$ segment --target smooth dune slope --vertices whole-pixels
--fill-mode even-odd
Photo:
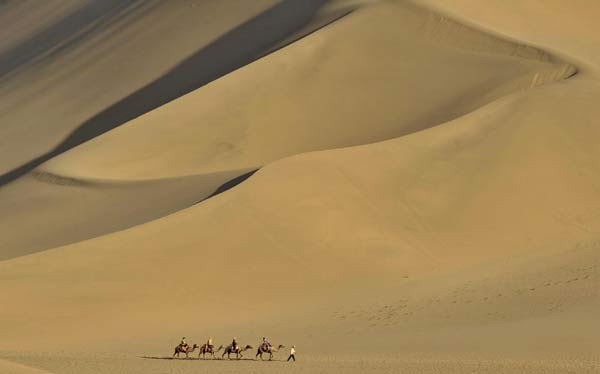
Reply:
[[[76,180],[69,176],[54,178],[19,177],[45,160],[56,156],[74,146],[181,95],[320,28],[346,14],[360,4],[355,1],[309,1],[288,0],[281,2],[246,2],[226,1],[214,6],[203,1],[143,2],[90,1],[70,8],[53,24],[35,29],[29,38],[9,40],[16,44],[6,52],[4,69],[8,77],[0,85],[6,92],[5,121],[0,129],[4,133],[2,150],[6,157],[4,162],[15,156],[25,163],[26,152],[42,154],[0,178],[0,226],[0,259],[10,258],[78,241],[135,225],[168,214],[202,200],[224,185],[246,173],[251,169],[236,169],[198,174],[192,178],[128,184],[99,177]],[[87,89],[79,104],[66,95],[88,86],[98,90],[109,105],[105,109]],[[15,8],[22,13],[37,10],[32,3],[15,4],[10,1],[7,13]],[[81,123],[63,115],[63,109],[70,115],[86,115],[86,110],[95,114]],[[65,134],[59,129],[74,130],[47,154],[45,148]],[[47,91],[39,90],[40,78],[55,82],[47,86]],[[140,87],[136,86],[143,78],[151,81]],[[35,175],[56,175],[38,170]],[[37,101],[45,101],[44,108],[37,106]],[[127,93],[124,99],[116,95]],[[76,111],[70,104],[78,104]],[[62,74],[66,79],[55,79]],[[11,100],[19,106],[10,106]],[[45,126],[38,125],[43,118]]]
[[[3,26],[4,31],[0,37],[0,53],[4,55],[10,50],[37,33],[51,25],[61,18],[77,9],[83,3],[69,0],[60,1],[56,1],[52,4],[42,4],[33,0],[17,1],[3,2],[0,14],[0,21]],[[4,60],[2,65],[4,70],[9,62]]]
[[[317,27],[329,17],[336,17],[340,9],[330,9],[331,13],[317,15],[326,0],[286,1],[263,0],[248,2],[229,0],[216,2],[176,0],[167,2],[130,0],[126,1],[94,0],[67,7],[60,16],[55,16],[55,22],[37,28],[25,39],[19,32],[3,41],[0,92],[0,119],[3,123],[1,135],[6,156],[0,162],[0,183],[5,184],[48,159],[186,93],[254,60],[294,35],[310,32],[306,27]],[[21,12],[38,12],[37,2],[16,3],[11,1],[3,6],[10,10],[15,7]],[[55,13],[54,4],[44,4],[42,8]],[[20,17],[14,17],[11,23],[19,23]]]
[[[3,286],[12,301],[22,298],[32,307],[11,317],[27,322],[31,331],[39,331],[56,345],[84,342],[93,335],[99,347],[115,347],[123,327],[137,337],[154,336],[165,338],[180,331],[248,331],[247,337],[282,324],[275,319],[320,308],[345,305],[343,295],[351,290],[354,298],[374,288],[386,289],[377,297],[390,304],[407,297],[409,285],[417,286],[435,274],[472,268],[471,277],[497,262],[524,256],[537,258],[533,263],[538,268],[545,257],[563,252],[565,267],[587,247],[596,250],[598,224],[594,207],[598,198],[590,181],[597,155],[591,145],[596,130],[584,126],[561,127],[562,117],[530,109],[555,103],[558,86],[548,86],[502,99],[461,119],[406,137],[368,146],[298,156],[269,165],[235,189],[172,216],[119,233],[3,263]],[[583,308],[597,308],[598,267],[590,262],[593,268],[567,289],[554,287],[550,299],[559,302],[583,288],[575,302]],[[517,266],[516,260],[497,275],[498,293],[508,295],[523,287],[528,290],[554,278],[542,270],[533,282],[510,284],[510,278],[526,278],[528,269]],[[520,310],[511,322],[517,327],[523,319],[572,316],[565,312],[528,307],[537,301],[526,297],[503,308]],[[498,307],[482,303],[473,313],[486,316],[484,324],[506,323],[497,316],[486,317]],[[499,346],[509,351],[512,343],[485,330],[491,352]],[[549,156],[548,147],[562,155],[575,148],[583,151],[561,162]],[[27,328],[20,324],[5,331],[13,345]],[[553,327],[553,335],[567,338],[571,326],[567,322]],[[398,328],[408,340],[412,318],[405,316]],[[55,335],[65,327],[81,333],[58,339]],[[433,314],[440,319],[425,320],[425,325],[444,326],[444,316]],[[181,308],[195,318],[169,318]],[[514,329],[511,336],[526,339],[528,329]],[[349,334],[346,339],[360,346],[360,335]],[[27,297],[20,280],[29,273]],[[158,349],[163,339],[144,338]],[[469,273],[461,275],[463,286],[470,284]],[[462,325],[471,326],[480,322],[460,319]],[[51,325],[43,322],[48,315],[56,316]],[[563,282],[573,279],[562,274],[555,279]],[[43,306],[45,318],[38,318],[39,306]],[[61,297],[49,291],[55,287],[61,290]],[[594,346],[572,348],[589,352]],[[564,347],[547,345],[547,352]],[[307,329],[315,322],[299,323]],[[536,133],[536,143],[526,134]],[[314,305],[323,296],[329,301]],[[595,339],[592,330],[584,339]],[[491,294],[485,287],[478,294]],[[319,340],[318,329],[310,332]],[[102,327],[90,322],[103,320]]]
[[[136,119],[126,125],[56,158],[44,165],[43,169],[60,175],[117,179],[151,178],[254,167],[296,153],[362,144],[388,139],[424,129],[459,116],[510,92],[565,78],[575,73],[574,67],[536,49],[502,40],[456,24],[407,3],[384,2],[363,7],[318,32],[160,108]]]
[[[236,177],[281,157],[307,151],[355,145],[391,138],[430,127],[473,109],[506,93],[565,78],[576,71],[573,66],[555,59],[542,51],[501,40],[441,19],[436,15],[407,4],[387,3],[368,6],[365,2],[358,9],[324,28],[212,83],[57,157],[40,166],[37,173],[48,173],[76,181],[77,186],[57,187],[29,176],[0,191],[1,200],[11,206],[0,209],[9,213],[0,217],[4,258],[10,258],[94,237],[148,221],[200,201],[221,185]],[[170,185],[168,192],[137,182],[122,191],[114,181],[155,180],[179,178],[177,184],[166,181],[161,185]],[[322,9],[314,22],[318,23],[359,3],[333,2]],[[103,182],[113,185],[112,189],[97,189]],[[58,207],[75,213],[64,215]],[[35,201],[35,205],[24,203],[23,199]],[[86,211],[85,219],[75,212]],[[144,210],[133,208],[138,203]],[[111,217],[118,211],[119,219]]]
[[[0,370],[5,374],[48,374],[47,371],[40,370],[21,365],[11,362],[4,360],[0,360]]]
[[[227,172],[210,173],[184,178],[169,178],[139,182],[95,180],[79,180],[36,171],[5,187],[0,192],[0,230],[2,234],[0,240],[0,260],[8,259],[86,239],[129,227],[164,216],[199,202],[222,188],[227,188],[223,181],[233,181],[248,170],[235,170]]]
[[[149,179],[196,175],[266,165],[245,182],[202,203],[132,228],[42,252],[0,262],[0,357],[61,373],[138,373],[155,371],[274,372],[557,373],[595,373],[600,369],[597,315],[600,311],[600,164],[599,135],[600,59],[591,22],[575,27],[555,20],[600,17],[598,9],[554,1],[541,12],[530,11],[543,2],[529,0],[512,4],[521,12],[510,12],[510,2],[487,1],[497,12],[477,14],[454,8],[464,23],[477,24],[523,42],[515,44],[490,37],[409,3],[382,1],[355,11],[326,28],[52,160],[21,181],[42,193],[50,181],[147,184]],[[138,355],[167,356],[183,334],[196,344],[213,335],[221,345],[235,334],[242,344],[256,344],[258,337],[268,335],[275,344],[297,344],[302,353],[297,366],[276,363],[180,362],[140,359]],[[525,44],[529,42],[559,53],[565,61],[586,61],[574,77],[575,68]],[[169,184],[154,180],[156,191],[169,191]],[[10,192],[15,200],[25,185]],[[436,2],[442,11],[449,11],[445,2]],[[579,38],[576,49],[567,35]],[[97,190],[104,197],[120,193]],[[312,52],[321,65],[310,64]],[[33,203],[23,214],[36,211]]]
[[[597,16],[600,11],[600,3],[592,0],[573,1],[567,3],[561,0],[496,1],[489,6],[482,2],[475,2],[468,0],[455,0],[450,3],[442,0],[419,0],[419,2],[444,15],[484,30],[488,30],[513,39],[527,42],[563,56],[568,56],[589,74],[597,76],[598,66],[600,62],[600,50],[597,46]]]

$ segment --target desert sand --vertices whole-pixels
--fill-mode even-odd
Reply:
[[[0,4],[0,373],[360,373],[594,373],[600,371],[600,149],[600,43],[600,5],[593,1],[335,0],[11,1]],[[255,350],[248,350],[241,361],[184,359],[169,360],[181,336],[201,345],[211,335],[217,345],[227,345],[233,337],[256,348],[263,335],[284,346],[271,362],[253,361]],[[297,363],[283,363],[292,344],[299,350]]]

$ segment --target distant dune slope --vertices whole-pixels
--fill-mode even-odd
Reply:
[[[122,229],[167,215],[201,201],[219,189],[225,181],[234,180],[248,170],[233,170],[226,172],[209,173],[190,177],[170,178],[140,182],[120,182],[97,180],[78,180],[41,172],[35,172],[3,188],[0,192],[0,225],[2,234],[0,238],[0,260],[11,258],[75,242]]]
[[[43,166],[44,170],[74,176],[118,179],[163,177],[259,166],[282,157],[308,151],[364,144],[401,136],[433,126],[466,113],[505,94],[549,81],[564,79],[575,72],[575,68],[531,47],[510,43],[465,27],[406,3],[386,2],[362,8],[313,35],[224,77],[184,97],[136,119],[124,126],[55,159]]]
[[[524,41],[563,55],[577,61],[580,67],[584,67],[587,73],[597,76],[598,67],[600,63],[600,50],[597,46],[598,18],[600,11],[600,3],[592,0],[586,0],[567,2],[560,0],[495,1],[489,5],[483,2],[474,2],[470,0],[454,0],[450,2],[442,0],[417,0],[422,4],[434,9],[441,14],[485,30],[489,30],[514,39]],[[590,65],[591,69],[586,68]]]
[[[267,1],[249,2],[223,1],[216,5],[201,1],[146,2],[96,1],[81,3],[55,3],[63,7],[43,9],[51,15],[64,8],[63,14],[52,22],[28,28],[26,21],[8,23],[17,31],[32,33],[27,38],[18,33],[4,41],[1,67],[0,95],[4,92],[7,100],[0,102],[0,116],[5,115],[1,126],[3,162],[20,162],[21,166],[0,175],[0,219],[2,223],[2,259],[22,255],[118,230],[165,215],[206,198],[220,186],[248,171],[244,169],[210,172],[185,180],[159,182],[161,186],[169,185],[169,193],[153,187],[156,181],[134,184],[139,190],[123,183],[103,182],[95,178],[58,188],[31,177],[17,179],[41,163],[128,120],[156,107],[303,36],[337,19],[356,7],[358,1],[339,1],[329,4],[320,0],[303,1],[287,0],[281,2]],[[37,14],[36,4],[8,2],[2,15]],[[113,187],[98,190],[98,185]],[[120,219],[109,217],[118,212]]]
[[[304,26],[319,28],[319,22],[328,22],[328,17],[335,17],[341,9],[330,9],[323,14],[315,15],[327,1],[267,0],[244,2],[229,0],[216,2],[176,0],[167,2],[130,0],[126,1],[82,1],[79,6],[65,7],[62,17],[55,17],[55,22],[31,30],[32,34],[24,39],[21,32],[3,41],[0,68],[0,115],[3,125],[0,129],[6,155],[0,162],[0,183],[5,184],[48,159],[219,77],[238,67],[245,65],[295,35],[311,31]],[[25,13],[37,11],[37,4],[30,2],[15,6],[11,1],[6,6],[11,15],[14,7]],[[46,11],[53,10],[53,4],[46,4]]]
[[[70,243],[130,227],[181,209],[205,198],[219,186],[238,176],[279,158],[308,151],[369,143],[415,132],[449,120],[510,92],[565,78],[574,73],[576,68],[534,48],[508,42],[459,25],[407,4],[385,3],[361,8],[325,28],[189,94],[53,159],[39,168],[40,172],[80,181],[77,186],[51,186],[29,176],[0,190],[0,216],[3,252],[0,258],[10,258]],[[207,47],[207,55],[200,54],[167,74],[177,87],[187,87],[183,82],[196,70],[202,70],[222,48],[232,48],[226,43],[221,47]],[[334,16],[346,14],[358,2],[334,2],[324,7],[304,32]],[[136,102],[146,107],[155,94],[147,87],[114,106],[129,112]],[[282,8],[272,17],[295,16],[293,8]],[[227,49],[225,57],[238,64],[235,53]],[[104,179],[112,188],[97,188]],[[239,43],[237,36],[221,37]],[[138,181],[124,187],[123,181]],[[156,179],[169,178],[157,185]],[[116,113],[112,108],[102,113]]]
[[[66,15],[71,13],[82,5],[83,1],[61,0],[55,1],[52,3],[41,3],[35,0],[22,0],[20,1],[4,1],[0,6],[0,22],[3,26],[4,31],[0,37],[0,54],[6,56],[7,52],[29,39],[55,23]],[[10,61],[3,60],[1,64],[3,72]],[[13,56],[14,59],[21,56]]]

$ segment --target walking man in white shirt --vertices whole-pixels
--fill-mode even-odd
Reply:
[[[294,344],[291,348],[289,357],[288,357],[287,361],[290,361],[290,359],[293,359],[294,363],[296,360],[295,356],[296,350],[295,351],[295,346]]]

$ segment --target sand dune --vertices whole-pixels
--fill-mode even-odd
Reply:
[[[521,2],[520,1],[494,2],[493,6],[486,6],[482,3],[477,4],[467,0],[457,0],[450,3],[438,0],[420,0],[419,2],[464,23],[508,37],[536,45],[561,56],[567,56],[573,61],[577,61],[579,67],[586,68],[590,65],[590,69],[585,69],[587,74],[596,75],[597,67],[600,60],[600,52],[597,47],[596,39],[597,29],[597,16],[600,9],[600,4],[593,1],[578,1],[567,4],[560,0],[538,1],[533,0]]]
[[[510,92],[565,78],[575,73],[574,67],[533,48],[507,42],[452,23],[410,5],[390,2],[363,8],[277,53],[266,57],[182,98],[145,115],[44,165],[44,169],[60,174],[115,178],[151,178],[257,166],[295,153],[370,143],[408,134],[448,121]],[[167,144],[179,144],[175,150]],[[307,105],[314,110],[304,110]]]
[[[144,115],[50,159],[32,172],[0,188],[0,211],[4,253],[0,265],[1,319],[0,358],[57,373],[93,372],[128,373],[157,371],[196,372],[204,367],[216,372],[302,371],[309,372],[437,372],[594,373],[600,368],[596,317],[600,308],[599,208],[599,111],[598,53],[593,20],[600,16],[595,6],[558,2],[488,2],[486,6],[460,1],[449,3],[428,0],[419,5],[396,1],[312,3],[311,18],[288,7],[284,15],[304,25],[264,50],[260,58],[205,85],[153,110],[141,99]],[[283,363],[147,360],[136,356],[167,356],[183,334],[196,344],[213,335],[223,345],[235,334],[243,344],[256,345],[258,337],[268,335],[276,344],[298,345],[302,359],[296,366]],[[214,21],[215,31],[230,32],[252,13],[232,1],[214,9],[199,1],[201,9],[232,15],[232,23]],[[235,187],[194,205],[230,179],[256,167],[261,169]],[[26,86],[29,67],[0,86]],[[2,148],[11,157],[27,160],[37,142],[32,138],[21,155]],[[8,43],[21,46],[29,27]],[[173,12],[185,13],[178,2],[169,2]],[[38,141],[54,146],[57,142],[39,134]],[[2,103],[6,117],[16,112]],[[118,48],[108,54],[116,58],[124,51]],[[558,16],[581,23],[556,22]]]
[[[3,188],[1,192],[0,211],[5,212],[0,218],[1,233],[0,244],[3,248],[0,254],[0,259],[11,258],[87,239],[129,227],[164,216],[197,203],[213,194],[231,188],[226,183],[237,179],[239,175],[249,171],[234,170],[227,172],[208,173],[196,176],[170,178],[134,182],[68,178],[48,173],[37,171]],[[81,209],[85,209],[85,215],[81,214]]]
[[[566,78],[575,72],[575,68],[539,50],[501,40],[461,26],[412,6],[391,3],[373,6],[364,6],[323,29],[181,98],[53,159],[40,167],[40,171],[71,179],[120,181],[190,177],[170,188],[153,196],[147,193],[103,189],[100,198],[89,189],[78,189],[78,199],[67,199],[74,189],[49,191],[46,184],[28,178],[0,193],[14,206],[12,190],[32,201],[34,196],[44,196],[44,203],[37,199],[35,208],[23,203],[5,219],[1,229],[8,233],[29,233],[26,241],[18,235],[5,235],[6,258],[55,247],[130,227],[178,210],[209,195],[215,188],[231,179],[279,158],[302,152],[374,142],[425,129],[460,115],[510,92]],[[233,52],[247,34],[282,15],[297,16],[292,1],[272,9],[227,34],[185,61],[166,75],[96,116],[105,124],[113,123],[108,118],[119,118],[119,123],[134,112],[138,102],[140,111],[149,110],[172,86],[174,95],[185,92],[192,68],[213,76],[221,71],[209,65],[197,67],[199,62],[231,61],[231,66],[241,63],[238,56],[254,56],[268,40],[249,43],[256,51],[250,49]],[[84,220],[78,214],[41,229],[35,229],[56,212],[57,204],[74,205],[88,212]],[[361,4],[341,2],[330,4],[305,31]],[[116,221],[108,212],[120,212],[132,192],[146,210],[130,209]],[[94,124],[82,126],[64,142],[70,148],[71,138],[80,140],[76,133],[99,128]],[[164,198],[168,194],[190,197],[184,200]],[[153,197],[162,201],[156,205],[147,204]],[[412,51],[410,58],[402,57],[405,50]],[[375,19],[387,20],[374,27]],[[27,213],[36,210],[34,220]],[[342,65],[348,66],[343,73],[338,67]]]
[[[49,372],[32,368],[11,362],[4,360],[0,360],[0,369],[2,373],[9,374],[42,374]]]
[[[8,98],[19,100],[20,93],[32,89],[27,85],[29,75],[42,74],[38,70],[49,69],[69,57],[70,63],[58,65],[66,71],[58,70],[61,74],[72,73],[69,77],[71,85],[85,85],[89,70],[73,71],[79,60],[83,62],[90,58],[87,51],[113,47],[110,61],[93,63],[99,70],[113,64],[115,59],[135,67],[138,57],[113,46],[115,39],[103,35],[113,33],[127,34],[151,24],[151,28],[161,32],[160,27],[170,27],[172,20],[184,14],[191,23],[178,26],[186,31],[185,27],[197,28],[193,22],[203,21],[212,12],[227,12],[227,17],[221,23],[204,23],[203,35],[188,34],[177,51],[159,56],[158,61],[168,62],[196,43],[208,43],[164,74],[85,121],[50,151],[32,159],[0,177],[0,184],[9,183],[46,160],[56,156],[74,146],[220,76],[306,34],[338,18],[357,6],[357,2],[342,1],[324,6],[324,1],[287,1],[271,6],[270,2],[254,2],[252,6],[223,2],[217,7],[200,2],[163,4],[155,3],[92,2],[84,4],[47,29],[7,52],[7,73],[11,70],[11,62],[23,71],[12,80],[23,84]],[[143,188],[137,192],[128,184],[125,192],[118,189],[126,184],[92,176],[77,182],[78,188],[56,189],[33,178],[26,178],[0,191],[1,199],[9,206],[2,210],[8,213],[2,218],[3,253],[0,258],[8,258],[77,241],[135,225],[177,210],[202,200],[228,181],[247,172],[249,167],[203,173],[172,184],[172,177],[160,184],[173,186],[169,189]],[[5,154],[15,157],[39,148],[22,148],[19,142],[26,141],[33,145],[40,141],[50,145],[60,131],[55,127],[69,125],[64,116],[53,122],[51,117],[60,113],[53,111],[46,118],[53,130],[49,135],[47,130],[34,127],[35,133],[24,139],[21,133],[9,134],[4,138],[12,140]],[[24,127],[23,119],[14,119],[20,115],[30,116],[32,121],[39,121],[40,109],[35,106],[35,99],[48,100],[48,95],[41,92],[20,109],[7,108],[8,119],[3,129],[9,131],[12,126]],[[89,77],[105,76],[110,92],[123,83],[112,67],[110,71],[100,71]],[[142,51],[155,35],[148,33],[129,42]],[[227,26],[229,21],[241,23],[214,40],[208,39]],[[86,33],[73,41],[62,34],[74,30]],[[124,203],[134,195],[144,209],[140,209]],[[68,220],[57,213],[59,204],[64,210],[73,212]],[[93,187],[96,183],[114,186],[99,193]],[[58,92],[70,82],[61,82],[53,85],[53,92]],[[125,23],[120,19],[133,12],[134,21]],[[60,217],[51,225],[39,225],[54,216]],[[157,73],[150,62],[144,65],[149,72]],[[148,204],[152,199],[162,199],[159,205]],[[117,221],[107,212],[120,212]],[[87,210],[86,219],[74,212]],[[10,146],[21,147],[20,152],[12,152]],[[33,4],[22,4],[25,13]],[[80,114],[83,108],[79,108],[69,114]],[[94,23],[95,28],[89,29],[86,22]],[[36,62],[32,68],[28,68],[29,60]],[[178,195],[175,199],[164,198],[171,194]],[[35,207],[30,203],[21,203],[26,200],[35,202]],[[262,10],[259,14],[251,16],[255,10]],[[100,38],[98,43],[86,40]],[[95,104],[89,100],[84,103],[89,106]],[[167,14],[157,23],[160,14]],[[10,78],[4,87],[11,87]],[[169,43],[164,34],[160,39]],[[126,79],[130,85],[135,79]],[[28,240],[21,238],[27,232]],[[191,6],[192,14],[186,14]]]
[[[0,167],[8,173],[1,177],[2,183],[7,183],[45,161],[69,149],[252,61],[292,35],[311,32],[303,26],[319,27],[319,23],[310,20],[326,1],[316,0],[306,2],[265,0],[248,3],[223,1],[216,5],[200,1],[185,2],[95,1],[83,4],[77,9],[20,44],[4,53],[2,71],[9,76],[3,82],[0,97],[6,97],[0,110],[4,115],[3,137],[10,132],[11,142]],[[44,113],[44,128],[52,127],[52,133],[39,131],[39,113]],[[214,22],[214,14],[226,15],[218,22]],[[322,22],[328,22],[328,13],[317,18]],[[52,87],[49,94],[35,94]],[[74,97],[73,92],[82,88],[82,92]],[[34,149],[48,152],[35,154]],[[36,7],[34,3],[22,7]],[[22,147],[28,143],[35,147]],[[59,104],[61,110],[53,109]]]

